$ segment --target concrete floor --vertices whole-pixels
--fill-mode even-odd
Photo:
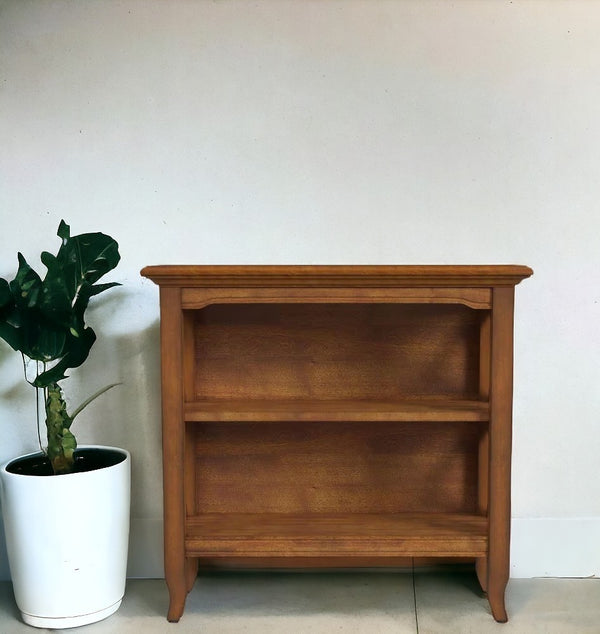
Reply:
[[[411,573],[370,572],[335,573],[273,573],[251,572],[202,574],[188,597],[185,613],[178,624],[169,624],[165,618],[168,602],[168,594],[163,580],[129,580],[124,601],[119,611],[104,621],[79,628],[62,631],[83,634],[238,634],[243,633],[266,634],[439,634],[533,633],[548,634],[600,634],[600,580],[539,579],[510,581],[507,593],[508,624],[497,624],[492,620],[486,598],[482,597],[472,572],[454,571],[417,572],[414,579]],[[0,584],[0,634],[20,634],[40,631],[22,624],[14,602],[10,583],[4,582]]]

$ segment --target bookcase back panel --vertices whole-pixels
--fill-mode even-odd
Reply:
[[[342,423],[336,422],[301,424],[294,423],[189,423],[194,437],[196,511],[200,513],[328,513],[477,512],[477,457],[482,425],[470,423]]]
[[[191,364],[193,392],[188,399],[355,399],[394,400],[405,397],[449,396],[459,398],[474,398],[478,393],[480,320],[484,311],[476,311],[461,305],[359,304],[217,304],[195,312],[193,318],[194,358]]]

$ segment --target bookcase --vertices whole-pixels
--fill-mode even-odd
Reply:
[[[165,562],[165,574],[170,596],[168,620],[178,622],[200,566],[276,567],[280,568],[390,566],[454,559],[473,561],[481,587],[487,594],[494,619],[507,621],[504,596],[509,574],[510,496],[514,286],[533,272],[526,266],[199,266],[147,266],[141,272],[160,286]]]

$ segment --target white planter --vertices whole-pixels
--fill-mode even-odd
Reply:
[[[123,455],[118,464],[92,471],[56,476],[33,476],[10,473],[7,468],[15,459],[0,467],[0,480],[2,487],[2,507],[11,575],[16,602],[25,622],[36,627],[63,628],[83,625],[103,619],[117,610],[124,596],[128,546],[130,503],[130,454],[125,450],[109,447],[84,447],[80,449],[104,449]]]

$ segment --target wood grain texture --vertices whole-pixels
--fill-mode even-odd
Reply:
[[[422,304],[462,304],[472,309],[483,310],[491,308],[491,290],[487,288],[458,288],[454,287],[432,288],[402,288],[386,286],[382,287],[355,288],[317,288],[295,287],[290,288],[232,287],[223,288],[207,287],[182,288],[182,307],[187,310],[197,310],[212,304],[277,303],[351,303],[378,303],[387,304],[391,303]]]
[[[354,513],[309,515],[303,514],[227,514],[207,514],[188,518],[186,544],[188,552],[200,557],[311,557],[344,555],[349,558],[375,556],[385,557],[414,556],[470,556],[485,555],[487,548],[487,519],[476,515],[398,514],[358,514]]]
[[[180,289],[170,288],[161,288],[161,354],[163,473],[164,529],[164,555],[165,575],[170,595],[170,602],[168,616],[168,621],[177,622],[183,613],[187,591],[184,534],[185,536],[185,490],[184,457],[185,453],[183,411],[183,390],[181,379],[183,366],[182,359],[182,314],[180,306]]]
[[[510,570],[511,473],[513,369],[513,332],[514,288],[496,288],[493,292],[493,307],[491,319],[491,412],[489,450],[489,512],[490,523],[487,590],[491,608],[495,619],[500,622],[507,621],[504,597]]]
[[[366,266],[356,265],[254,265],[218,265],[214,266],[194,265],[159,265],[145,267],[140,273],[162,286],[191,287],[242,287],[246,288],[261,287],[283,287],[287,288],[310,287],[354,287],[359,289],[373,287],[476,287],[513,286],[533,273],[529,267],[518,265],[370,265]]]
[[[299,570],[321,570],[379,568],[412,570],[413,566],[417,568],[445,565],[473,565],[476,559],[472,556],[458,556],[454,555],[446,557],[440,555],[423,557],[419,556],[395,556],[383,557],[376,555],[361,557],[355,555],[347,556],[285,556],[281,557],[263,556],[253,556],[243,557],[231,555],[221,556],[216,557],[208,556],[198,557],[199,566],[205,570],[237,570],[276,569],[290,571]]]
[[[281,399],[396,400],[403,397],[444,396],[457,399],[477,399],[479,390],[479,313],[461,306],[445,305],[436,306],[379,304],[340,305],[336,304],[246,304],[242,305],[215,305],[196,312],[195,344],[196,352],[195,399]]]
[[[392,401],[322,400],[307,400],[303,399],[283,400],[262,399],[206,400],[194,401],[185,403],[185,421],[208,422],[214,421],[225,422],[311,422],[340,421],[373,422],[377,421],[402,422],[484,422],[489,420],[489,404],[483,401],[436,399],[431,398]]]
[[[411,423],[335,423],[307,425],[295,423],[241,423],[233,426],[227,423],[196,424],[196,507],[201,513],[250,512],[281,513],[333,513],[346,512],[367,513],[432,512],[475,513],[477,508],[477,452],[481,427],[468,423],[423,423],[417,426]]]
[[[480,334],[479,393],[480,399],[489,402],[491,382],[491,311],[485,311],[480,318]],[[478,509],[481,514],[487,514],[488,510],[489,488],[489,426],[484,431],[480,439],[479,452],[478,497]],[[476,560],[476,574],[483,592],[487,593],[488,585],[488,557],[482,557]]]

